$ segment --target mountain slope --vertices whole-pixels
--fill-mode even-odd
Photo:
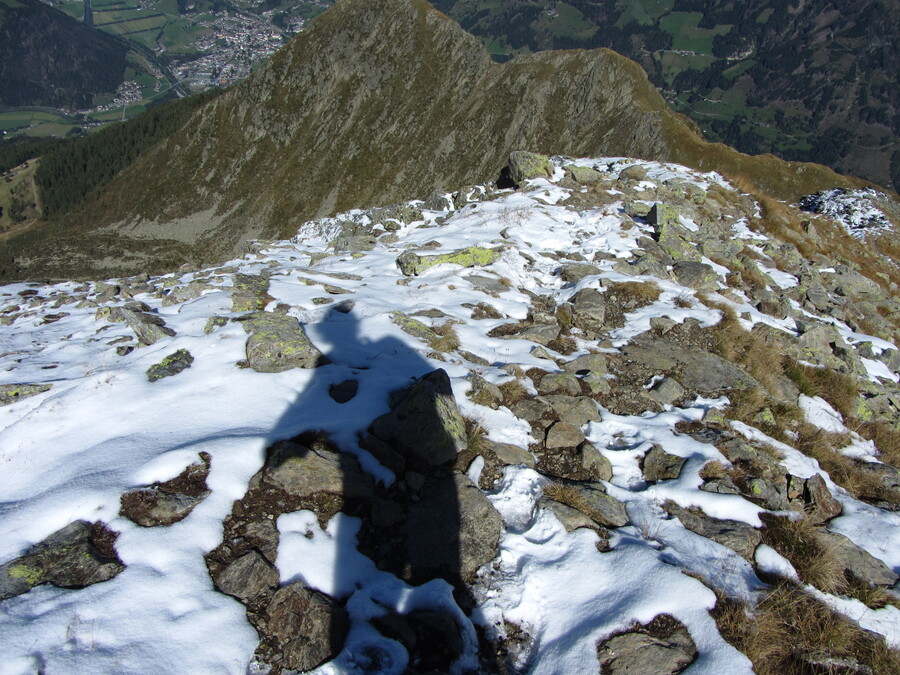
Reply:
[[[0,0],[0,107],[43,106],[65,108],[85,108],[91,106],[94,94],[114,92],[123,80],[128,49],[121,41],[97,30],[92,29],[38,0]]]
[[[463,0],[436,0],[435,6],[456,19],[501,58],[518,53],[551,49],[608,47],[640,63],[676,108],[693,118],[710,139],[721,140],[747,153],[772,152],[787,159],[812,161],[886,185],[900,186],[900,127],[897,70],[900,57],[900,6],[895,2],[868,0],[850,3],[832,0],[796,3],[785,0],[671,0],[667,2],[583,0],[513,0],[488,6]]]
[[[511,150],[523,147],[571,155],[617,154],[678,161],[705,170],[715,168],[777,197],[794,199],[822,188],[861,184],[814,165],[793,165],[768,157],[748,158],[723,146],[706,144],[685,119],[671,111],[637,64],[607,50],[540,53],[496,65],[474,38],[422,0],[342,0],[250,78],[197,112],[185,127],[132,166],[61,224],[3,251],[5,278],[143,269],[173,257],[172,251],[201,260],[223,259],[244,238],[288,234],[307,219],[350,208],[402,200],[425,191],[454,188],[496,177]]]

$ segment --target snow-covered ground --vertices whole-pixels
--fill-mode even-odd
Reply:
[[[494,411],[467,398],[473,372],[495,384],[511,380],[505,364],[559,370],[530,341],[487,337],[496,326],[525,317],[531,301],[525,290],[563,302],[583,288],[599,288],[601,280],[636,280],[613,270],[652,229],[625,216],[620,202],[576,212],[558,203],[571,193],[558,185],[560,169],[555,177],[447,212],[425,211],[422,220],[400,226],[394,243],[379,242],[371,252],[335,255],[327,246],[335,221],[308,225],[294,241],[280,241],[211,272],[178,274],[150,280],[151,286],[176,288],[201,277],[214,286],[195,299],[164,306],[161,293],[136,294],[177,334],[120,356],[115,349],[133,335],[127,324],[97,320],[97,302],[62,302],[63,298],[95,293],[74,283],[0,287],[0,302],[20,305],[25,314],[0,329],[0,383],[51,384],[50,390],[0,408],[0,565],[74,520],[101,521],[120,534],[115,546],[126,570],[109,581],[72,591],[44,585],[0,603],[0,673],[245,673],[250,667],[258,639],[239,601],[215,590],[203,556],[222,541],[224,519],[244,493],[272,441],[321,428],[378,479],[389,483],[395,476],[358,445],[359,433],[388,408],[387,394],[432,367],[447,370],[462,413],[479,421],[490,439],[526,448],[534,440],[530,426],[503,406]],[[668,613],[686,625],[700,655],[686,672],[693,673],[751,673],[751,662],[721,637],[709,613],[716,596],[698,577],[729,595],[750,600],[763,586],[750,563],[730,549],[687,530],[660,507],[665,500],[757,527],[761,508],[738,495],[701,492],[700,471],[709,460],[728,461],[716,448],[674,431],[676,422],[699,420],[728,400],[697,398],[689,404],[631,417],[601,410],[601,421],[585,425],[584,434],[614,465],[607,493],[626,504],[630,524],[612,531],[608,551],[598,551],[598,533],[587,528],[570,532],[538,501],[548,479],[527,466],[509,466],[487,497],[504,519],[498,558],[483,569],[474,591],[479,603],[470,620],[491,627],[514,622],[533,638],[521,661],[532,673],[594,673],[598,670],[597,640]],[[359,520],[338,514],[323,531],[309,511],[281,515],[277,566],[283,583],[296,579],[346,601],[353,625],[343,653],[316,673],[358,672],[360,650],[376,644],[386,655],[382,672],[403,672],[404,656],[401,646],[366,628],[365,620],[387,605],[401,611],[438,606],[459,614],[448,585],[435,581],[414,589],[353,551]],[[246,331],[234,321],[204,332],[210,316],[230,317],[234,273],[269,275],[270,310],[283,303],[331,363],[317,368],[263,374],[237,365],[245,356]],[[210,453],[209,495],[182,521],[167,527],[141,528],[119,514],[121,496],[126,490],[175,477],[201,453]],[[824,476],[845,510],[832,527],[900,571],[900,515],[862,504]],[[628,315],[607,349],[620,347],[649,328],[654,316],[716,324],[722,313],[702,306],[690,288],[648,277],[663,291],[657,301]],[[478,270],[439,264],[414,277],[404,277],[395,261],[404,248],[427,245],[429,255],[474,246],[503,247],[499,260]],[[437,309],[446,316],[419,320],[436,325],[455,319],[461,347],[441,360],[427,357],[432,348],[402,330],[390,315]],[[654,443],[687,461],[678,479],[647,485],[638,462]],[[704,187],[725,182],[714,174],[699,175],[680,167],[644,163],[650,183],[676,177]],[[191,367],[174,376],[148,383],[146,370],[180,348],[194,356]],[[602,272],[570,284],[559,279],[559,256],[572,254],[591,260]],[[893,645],[900,646],[900,610],[868,610],[866,627],[883,633]],[[838,414],[819,398],[800,401],[810,421],[828,430],[845,430]],[[343,407],[327,396],[328,387],[352,376],[359,381],[359,396]],[[822,472],[816,462],[787,447],[785,463],[801,478]],[[731,298],[744,317],[793,332],[793,320],[777,320]],[[465,633],[460,670],[474,664],[475,630]],[[791,567],[772,550],[759,550],[761,569]],[[351,321],[331,311],[321,298],[352,302]],[[505,317],[472,319],[472,306],[487,302]],[[386,349],[399,344],[423,356],[416,363]],[[879,362],[871,362],[872,377],[896,377]],[[785,289],[797,280],[776,270],[772,278]],[[582,160],[582,166],[614,166],[614,160]],[[573,358],[597,345],[579,339]],[[502,284],[488,295],[479,276]],[[736,222],[738,236],[761,238]],[[331,297],[324,286],[338,286],[345,292]],[[47,315],[66,314],[46,324]]]

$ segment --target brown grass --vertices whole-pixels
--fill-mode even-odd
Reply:
[[[850,444],[852,438],[846,434],[829,433],[811,424],[804,422],[798,426],[798,437],[794,444],[796,448],[805,454],[816,459],[832,480],[858,498],[870,501],[884,501],[900,505],[900,493],[896,490],[888,487],[872,473],[861,468],[857,461],[840,453],[840,449]]]
[[[486,446],[485,442],[486,438],[486,432],[480,422],[469,417],[464,417],[466,436],[466,450],[476,455],[483,454]]]
[[[693,304],[691,300],[689,295],[683,294],[675,298],[674,302],[675,308],[680,308],[687,309],[693,307]]]
[[[631,304],[632,306],[639,307],[648,305],[655,301],[659,298],[661,291],[657,285],[651,282],[645,282],[629,281],[627,282],[616,282],[608,286],[607,293],[617,296],[619,302],[625,305]]]
[[[854,418],[857,414],[858,392],[855,380],[852,376],[827,368],[814,368],[792,360],[787,360],[785,365],[784,372],[795,384],[799,388],[800,392],[808,396],[819,396],[825,400],[846,418]]]
[[[881,460],[895,467],[900,468],[900,430],[892,427],[888,424],[884,422],[869,422],[861,424],[857,429],[857,432],[866,439],[873,441],[876,447],[881,454]]]
[[[517,379],[498,385],[503,395],[505,405],[508,407],[530,396],[528,389]]]
[[[832,657],[853,659],[869,667],[876,673],[900,673],[900,652],[890,649],[880,636],[861,629],[855,624],[790,583],[784,582],[777,585],[763,596],[753,609],[742,602],[720,597],[711,613],[723,637],[748,657],[758,675],[781,675],[797,673],[844,672],[840,670],[830,671],[812,666],[805,657],[812,654],[825,654]]]
[[[588,506],[584,497],[577,489],[570,485],[558,482],[551,482],[544,486],[543,495],[553,500],[567,505],[578,510],[584,510]]]
[[[454,322],[449,321],[433,329],[438,337],[431,339],[429,346],[434,350],[445,353],[454,351],[460,347],[460,341],[457,333],[454,327]]]
[[[810,584],[822,591],[830,593],[838,593],[844,591],[847,585],[842,568],[834,552],[819,535],[817,528],[806,518],[793,519],[762,512],[760,516],[765,526],[761,531],[763,542],[770,546],[791,562],[803,582]]]

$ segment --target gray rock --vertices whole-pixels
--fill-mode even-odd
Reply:
[[[567,165],[563,167],[570,178],[581,185],[591,185],[604,179],[604,174],[592,168],[573,165]]]
[[[126,323],[143,345],[151,345],[163,338],[173,336],[177,333],[166,326],[161,316],[144,311],[137,311],[123,307],[101,307],[96,311],[96,320],[106,320]]]
[[[210,494],[206,481],[210,467],[211,456],[207,453],[200,452],[200,462],[188,466],[176,477],[168,481],[125,492],[121,498],[120,514],[141,526],[148,527],[170,525],[183,519],[201,502]]]
[[[235,274],[233,278],[232,305],[232,311],[237,312],[252,311],[261,313],[272,299],[268,294],[269,284],[268,278],[257,275]]]
[[[107,529],[102,523],[93,524],[79,520],[69,524],[29,549],[24,555],[0,566],[0,601],[22,594],[39,584],[48,583],[61,588],[78,589],[113,578],[126,568],[119,559],[113,546],[116,534]]]
[[[539,501],[539,506],[550,510],[558,519],[568,532],[581,528],[585,528],[592,529],[596,527],[596,523],[586,515],[575,509],[567,505],[544,496]]]
[[[547,431],[545,441],[545,447],[551,450],[568,447],[576,447],[583,443],[585,438],[580,428],[567,422],[560,421],[553,424]]]
[[[654,445],[652,449],[644,455],[642,466],[643,475],[646,481],[656,482],[662,480],[670,480],[677,479],[680,475],[682,469],[687,459],[666,453],[659,445]]]
[[[204,328],[204,333],[207,334],[212,333],[214,329],[218,327],[222,327],[228,324],[229,320],[227,317],[218,316],[214,316],[209,318]]]
[[[510,289],[498,278],[479,275],[470,275],[465,278],[474,288],[490,295],[498,295]]]
[[[542,398],[527,398],[519,401],[510,406],[510,410],[518,417],[528,422],[533,425],[552,416],[555,412],[548,402]]]
[[[455,459],[459,451],[467,446],[465,423],[454,399],[449,377],[443,369],[438,369],[422,377],[402,393],[392,411],[376,419],[372,425],[372,433],[398,451],[413,468],[417,466],[431,467],[440,465]]]
[[[656,239],[662,249],[675,260],[700,261],[701,256],[697,248],[691,241],[691,233],[680,224],[678,211],[669,205],[655,203],[648,214],[647,219],[654,227]]]
[[[606,314],[606,297],[596,289],[586,288],[575,293],[569,301],[573,312],[572,323],[576,327],[589,332],[599,333],[604,329]]]
[[[5,384],[0,386],[0,406],[5,406],[41,393],[48,391],[52,388],[52,384]]]
[[[871,586],[877,586],[892,587],[900,577],[882,562],[841,534],[823,530],[818,534],[831,549],[844,569],[845,573]]]
[[[634,631],[615,636],[598,644],[598,655],[601,664],[600,672],[606,675],[642,674],[667,675],[675,675],[686,669],[697,658],[697,649],[686,627],[671,616],[664,615],[655,619],[650,630],[645,625]],[[666,625],[669,630],[660,630],[660,625]]]
[[[535,178],[550,178],[553,174],[553,166],[547,156],[525,151],[513,151],[509,157],[510,178],[517,185],[521,185],[525,180]]]
[[[514,445],[486,440],[485,442],[489,450],[492,451],[499,461],[505,465],[524,465],[533,468],[535,464],[534,456],[527,450]]]
[[[163,360],[147,369],[146,373],[148,381],[154,382],[164,378],[174,376],[190,367],[194,360],[188,350],[184,349],[180,349],[165,357]]]
[[[673,266],[673,273],[677,281],[682,285],[700,291],[714,291],[719,287],[718,280],[718,276],[714,270],[710,265],[699,262],[691,261],[676,261]]]
[[[402,253],[397,259],[397,264],[404,276],[416,276],[427,269],[439,264],[453,264],[460,265],[466,268],[487,266],[499,259],[499,253],[491,249],[477,246],[473,246],[443,254],[431,255],[422,255],[412,250]]]
[[[488,382],[476,374],[472,374],[470,378],[471,386],[469,396],[474,402],[491,408],[496,410],[503,404],[504,400],[502,391],[498,386]]]
[[[521,339],[528,340],[546,346],[560,336],[560,329],[558,325],[554,324],[535,324],[524,327],[514,334],[504,335],[498,335],[502,339]]]
[[[601,418],[597,405],[591,398],[584,396],[570,396],[559,394],[553,394],[542,397],[543,401],[550,405],[561,420],[567,422],[580,428],[589,422],[593,421],[600,422]]]
[[[321,448],[311,449],[291,441],[280,441],[270,448],[269,457],[263,470],[263,480],[267,483],[284,490],[289,494],[296,497],[304,497],[323,492],[342,495],[346,497],[370,497],[373,493],[373,482],[371,477],[363,473],[355,457]]]
[[[281,664],[284,668],[306,672],[337,655],[343,646],[349,627],[349,620],[346,610],[330,597],[307,588],[299,581],[277,590],[265,611],[264,625],[266,635],[275,642],[276,648],[282,655]]]
[[[560,269],[560,276],[562,280],[568,283],[575,283],[588,276],[598,275],[602,272],[597,266],[586,263],[567,263]]]
[[[700,489],[704,491],[719,494],[731,494],[735,495],[740,494],[740,491],[729,476],[724,476],[720,478],[711,479],[703,483]]]
[[[567,372],[577,374],[585,374],[591,372],[602,375],[607,373],[607,360],[605,355],[601,354],[587,354],[568,361],[562,365],[562,369]]]
[[[663,405],[669,405],[673,404],[683,396],[685,395],[686,391],[677,381],[672,378],[666,377],[659,381],[648,391],[648,395],[654,400]]]
[[[812,477],[802,481],[801,497],[807,518],[814,524],[823,524],[842,513],[842,505],[834,498],[821,475],[816,474]],[[789,482],[794,482],[800,480],[790,476]]]
[[[710,539],[733,550],[749,561],[753,561],[756,547],[761,543],[762,539],[760,532],[748,524],[737,521],[715,519],[705,515],[697,514],[671,503],[665,506],[667,512],[677,518],[685,528],[695,533]]]
[[[578,483],[571,486],[577,496],[576,500],[569,505],[577,509],[599,524],[608,527],[620,527],[630,522],[624,504],[607,494],[601,483]]]
[[[294,368],[313,368],[327,363],[327,359],[311,342],[297,319],[288,315],[265,312],[255,312],[241,318],[242,326],[249,335],[246,346],[247,365],[258,372],[280,372]]]
[[[549,373],[543,376],[537,386],[538,394],[552,394],[556,393],[574,396],[579,396],[581,393],[581,385],[579,380],[574,374],[564,372],[562,373]]]
[[[421,492],[421,501],[411,504],[405,525],[406,559],[412,571],[411,583],[420,583],[437,575],[452,580],[457,577],[470,581],[480,567],[496,557],[502,522],[499,514],[476,485],[465,476],[456,471],[451,480],[443,479],[425,485]]]
[[[279,572],[271,565],[257,551],[250,551],[232,562],[221,572],[215,582],[218,589],[222,592],[237,598],[243,602],[254,601],[279,585]]]
[[[582,467],[591,474],[594,480],[601,480],[608,481],[612,479],[612,466],[610,460],[595,446],[592,443],[585,441],[578,448],[582,456]]]
[[[162,306],[170,306],[184,302],[199,297],[206,290],[214,288],[212,285],[204,281],[195,280],[186,285],[171,289],[167,295],[163,298]]]

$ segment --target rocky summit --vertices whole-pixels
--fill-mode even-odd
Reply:
[[[308,220],[289,239],[256,241],[251,252],[224,265],[92,282],[22,283],[0,287],[0,461],[0,645],[4,672],[429,673],[693,673],[898,672],[900,639],[900,377],[898,273],[891,246],[898,226],[889,195],[818,194],[797,206],[740,190],[721,174],[640,159],[549,157],[519,150],[506,160],[508,182],[426,191],[423,199]],[[442,25],[443,18],[422,8],[416,20]]]
[[[420,198],[496,179],[512,151],[523,149],[580,156],[626,156],[679,163],[736,178],[775,198],[795,200],[806,194],[837,188],[863,188],[866,184],[815,165],[782,162],[771,156],[748,157],[719,144],[707,144],[687,119],[673,112],[637,64],[607,49],[540,52],[498,65],[475,38],[423,0],[340,0],[246,80],[199,107],[160,139],[155,125],[124,127],[123,138],[108,136],[131,160],[122,171],[96,166],[92,172],[106,176],[93,190],[83,185],[85,141],[74,143],[69,162],[56,161],[58,175],[47,176],[46,184],[64,183],[85,194],[78,204],[8,242],[0,242],[0,275],[7,280],[109,276],[173,269],[183,262],[218,263],[233,256],[247,239],[290,237],[303,221],[344,211]]]

